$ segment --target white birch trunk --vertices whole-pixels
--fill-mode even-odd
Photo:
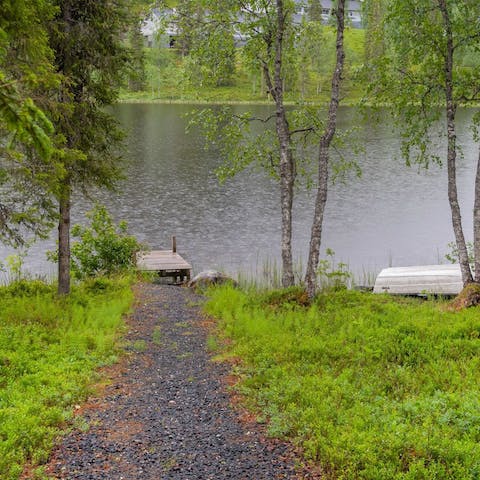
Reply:
[[[340,99],[340,88],[342,77],[345,56],[344,49],[344,22],[345,0],[339,0],[336,11],[337,23],[336,56],[336,64],[332,79],[332,89],[326,129],[320,140],[318,162],[318,182],[313,221],[311,230],[309,254],[305,279],[305,285],[309,299],[314,297],[317,285],[317,272],[321,242],[324,213],[327,200],[328,186],[329,152],[331,143],[336,131],[337,115]]]
[[[445,71],[445,86],[448,148],[447,153],[448,197],[450,206],[452,223],[459,257],[459,261],[464,285],[473,282],[473,278],[469,262],[467,248],[462,225],[461,212],[458,200],[458,196],[456,174],[456,158],[457,154],[456,139],[456,105],[453,98],[453,70],[454,46],[452,28],[448,8],[445,0],[438,0],[438,4],[441,12],[444,24],[446,40]]]

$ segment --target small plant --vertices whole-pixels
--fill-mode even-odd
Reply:
[[[337,290],[347,288],[352,279],[352,273],[348,271],[348,264],[341,262],[335,265],[335,253],[332,249],[327,248],[325,253],[328,258],[320,260],[318,269],[317,270],[317,274],[320,280],[319,283],[322,290]]]
[[[18,282],[25,278],[26,276],[23,271],[24,260],[27,254],[27,251],[23,251],[23,252],[7,256],[5,260],[5,264],[0,264],[0,271],[6,272],[7,274],[8,283],[13,282]]]
[[[152,338],[153,343],[157,345],[160,345],[161,341],[161,327],[159,326],[155,326],[153,331]]]
[[[272,290],[264,294],[261,303],[266,306],[274,308],[272,309],[290,307],[305,307],[309,305],[309,298],[304,288],[300,286],[294,286],[288,288]]]
[[[132,347],[134,351],[138,353],[142,353],[146,351],[146,342],[143,340],[137,340],[133,343]]]
[[[220,347],[220,346],[217,339],[214,335],[209,335],[207,338],[206,347],[207,345],[207,351],[211,353],[213,353],[219,351]]]

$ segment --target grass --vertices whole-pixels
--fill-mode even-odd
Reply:
[[[116,362],[119,351],[119,337],[123,324],[122,316],[129,310],[133,299],[128,278],[118,278],[114,280],[98,279],[89,281],[75,288],[69,298],[60,299],[56,297],[53,287],[38,281],[18,281],[0,289],[0,478],[7,480],[17,480],[27,462],[38,466],[46,461],[56,438],[72,419],[74,406],[86,399],[98,377],[95,372],[99,367]]]
[[[249,405],[267,420],[270,434],[290,439],[302,448],[306,459],[322,465],[326,479],[412,480],[480,478],[480,385],[478,378],[480,363],[480,316],[477,308],[455,313],[447,312],[441,302],[408,300],[344,290],[321,295],[311,307],[303,306],[301,291],[248,294],[227,286],[211,291],[206,311],[218,318],[219,335],[224,338],[224,357],[241,358],[239,387]]]
[[[155,326],[152,335],[152,340],[154,344],[159,345],[160,345],[162,340],[162,336],[161,327],[159,326]]]

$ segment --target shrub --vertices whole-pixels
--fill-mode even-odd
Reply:
[[[76,224],[72,229],[72,236],[79,240],[72,243],[71,251],[72,258],[71,265],[73,275],[78,279],[106,275],[116,274],[134,268],[136,263],[135,255],[142,247],[135,237],[128,235],[126,222],[122,221],[118,225],[114,224],[112,218],[104,206],[97,204],[92,211],[86,213],[91,225],[86,227]],[[57,254],[50,255],[50,259],[56,261]]]

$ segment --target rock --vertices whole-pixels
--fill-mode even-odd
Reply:
[[[205,288],[212,285],[222,284],[228,282],[236,286],[237,282],[230,277],[218,271],[212,270],[207,270],[201,272],[193,277],[188,284],[189,287],[196,288]]]

